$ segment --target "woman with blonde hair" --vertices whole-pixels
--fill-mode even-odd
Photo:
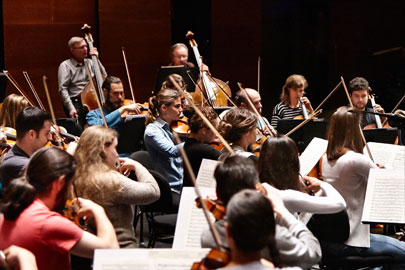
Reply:
[[[281,102],[274,107],[271,121],[271,125],[276,128],[278,120],[285,119],[293,119],[296,117],[304,115],[303,106],[304,105],[307,111],[306,113],[313,113],[313,109],[310,102],[308,98],[303,96],[305,93],[305,89],[309,86],[304,76],[296,74],[293,74],[287,78],[285,83],[282,88],[282,92],[280,98]]]
[[[88,198],[103,206],[115,229],[120,247],[131,248],[137,247],[133,224],[135,204],[149,204],[158,199],[160,195],[160,191],[158,185],[152,175],[139,163],[133,160],[126,158],[118,158],[116,147],[118,143],[116,131],[100,126],[91,126],[85,130],[82,134],[74,155],[78,165],[74,180],[74,185],[77,196]],[[130,171],[134,171],[138,181],[134,181],[126,177]],[[117,170],[117,161],[120,163]],[[90,230],[95,229],[91,225]]]
[[[26,107],[30,106],[28,101],[23,96],[14,94],[9,94],[4,100],[1,107],[0,116],[0,126],[3,127],[10,127],[14,129],[15,129],[16,123],[16,119],[19,113]]]
[[[252,153],[248,151],[249,146],[256,141],[257,127],[257,116],[253,113],[247,109],[243,108],[233,108],[226,114],[219,124],[218,130],[225,140],[227,140],[237,155],[240,155],[257,161],[257,157]],[[224,148],[221,155],[219,159],[224,160],[229,154],[226,148]]]
[[[165,176],[173,192],[180,194],[183,182],[183,172],[182,159],[180,156],[180,152],[179,147],[183,147],[183,143],[176,145],[173,138],[170,126],[173,121],[178,121],[182,113],[181,95],[177,90],[169,89],[162,89],[157,95],[150,98],[149,101],[149,109],[146,118],[146,127],[144,137],[145,145],[151,159],[155,165],[155,170]]]

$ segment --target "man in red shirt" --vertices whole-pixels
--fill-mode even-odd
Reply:
[[[1,206],[2,216],[0,216],[0,249],[4,249],[14,244],[29,250],[35,255],[39,269],[70,269],[69,252],[77,256],[92,258],[95,248],[118,248],[118,242],[112,224],[108,219],[102,207],[89,200],[78,198],[76,201],[79,206],[78,215],[87,221],[93,218],[97,228],[97,236],[85,231],[68,219],[55,212],[64,208],[67,196],[71,188],[71,182],[75,172],[76,164],[72,156],[57,148],[42,148],[33,155],[27,167],[26,175],[11,181],[5,192],[5,196]]]

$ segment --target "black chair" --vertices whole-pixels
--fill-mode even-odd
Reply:
[[[153,164],[150,159],[147,151],[137,151],[131,155],[131,158],[137,161],[147,168],[158,183],[161,195],[158,200],[148,205],[139,206],[139,211],[136,212],[134,223],[135,229],[139,220],[140,222],[140,246],[143,242],[143,217],[145,216],[148,223],[149,231],[149,239],[148,246],[149,248],[154,247],[156,240],[167,242],[173,242],[175,227],[178,215],[173,213],[173,198],[170,186],[164,176],[153,170]]]

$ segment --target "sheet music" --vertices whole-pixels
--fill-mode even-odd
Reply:
[[[387,169],[396,168],[400,168],[405,169],[405,146],[390,144],[371,142],[369,142],[368,145],[375,163],[383,164]],[[366,154],[367,150],[364,148],[363,152]]]
[[[217,165],[220,161],[207,159],[203,159],[201,163],[199,171],[197,176],[196,181],[198,187],[209,187],[216,188],[216,182],[214,176],[214,172]]]
[[[320,138],[314,137],[310,143],[302,153],[299,158],[300,164],[300,174],[303,176],[308,175],[308,174],[317,163],[320,159],[327,149],[328,141]]]
[[[197,248],[201,248],[201,243],[200,239],[202,231],[209,227],[205,217],[202,209],[197,208],[195,203],[196,195],[193,187],[184,187],[181,196],[177,220],[173,244],[173,249]],[[199,188],[201,193],[203,197],[210,196],[216,196],[215,188]],[[210,214],[211,222],[215,220],[213,216]]]
[[[96,270],[134,270],[132,269],[145,270],[149,269],[156,270],[189,270],[194,262],[200,261],[209,251],[209,249],[178,250],[168,249],[97,249],[95,252],[93,269]]]
[[[368,223],[372,222],[377,223],[398,223],[405,224],[405,169],[371,169],[369,175],[364,206],[363,210],[362,221],[364,223]]]

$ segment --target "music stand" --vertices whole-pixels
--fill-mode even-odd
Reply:
[[[313,119],[289,136],[296,144],[299,152],[302,153],[314,137],[322,138],[326,139],[327,123],[322,119]],[[305,120],[287,119],[278,120],[277,127],[277,132],[281,134],[286,134]]]
[[[173,74],[177,74],[181,76],[185,82],[187,86],[187,91],[190,92],[194,92],[195,88],[195,83],[197,82],[199,75],[199,71],[197,67],[175,66],[162,66],[158,71],[154,90],[153,94],[155,95],[159,92],[164,81],[167,80],[169,75]],[[192,81],[187,73],[188,71],[195,82]]]
[[[396,128],[377,128],[375,129],[365,129],[364,128],[363,133],[367,142],[375,142],[393,144],[398,136],[398,129]]]

